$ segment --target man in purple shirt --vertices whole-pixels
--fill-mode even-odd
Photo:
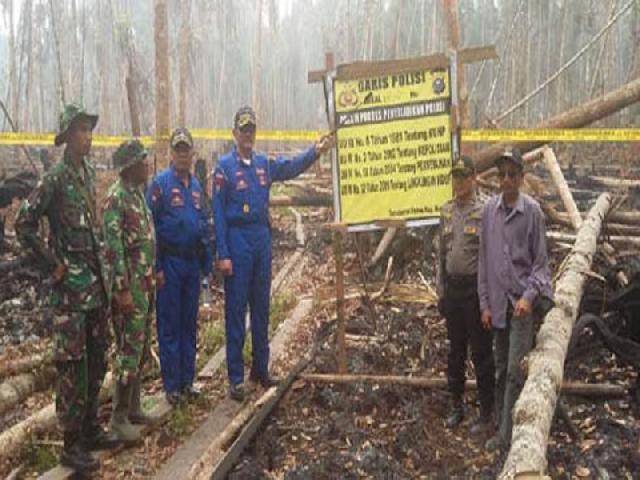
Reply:
[[[524,376],[520,366],[522,359],[532,349],[534,330],[534,306],[552,299],[552,294],[546,246],[544,217],[539,205],[534,199],[520,191],[524,175],[524,167],[521,153],[515,148],[504,152],[496,162],[502,192],[489,200],[484,208],[482,217],[478,277],[478,289],[483,326],[488,329],[493,328],[495,341],[496,387],[496,411],[498,426],[497,436],[489,441],[488,448],[506,449],[511,442],[512,418],[512,409],[524,384]]]

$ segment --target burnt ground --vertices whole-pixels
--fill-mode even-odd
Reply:
[[[460,427],[450,432],[444,425],[448,404],[446,391],[421,389],[401,386],[355,384],[351,385],[315,384],[298,380],[284,397],[229,476],[233,479],[332,479],[495,478],[503,460],[483,449],[488,436],[472,436],[469,429],[478,414],[474,391],[466,394],[466,419]],[[574,440],[567,425],[557,418],[553,423],[548,451],[549,473],[552,478],[639,478],[640,407],[630,395],[622,399],[606,400],[563,396],[571,422],[582,437]],[[380,337],[383,341],[373,344],[348,345],[348,372],[386,375],[446,376],[447,341],[445,324],[433,306],[393,301],[381,302],[369,308],[358,299],[347,303],[347,333]],[[566,380],[634,385],[638,374],[635,369],[616,359],[590,331],[586,330],[569,356],[566,368]],[[420,255],[421,239],[419,234],[396,239],[394,251],[400,253],[401,265],[395,281],[410,281],[418,269],[431,279],[433,262]],[[333,373],[337,371],[333,335],[322,346],[305,373]],[[357,283],[357,261],[351,264],[352,283]],[[401,259],[408,250],[412,258]],[[469,364],[468,375],[473,378],[473,370]]]

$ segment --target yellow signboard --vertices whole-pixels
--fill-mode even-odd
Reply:
[[[337,133],[339,222],[351,225],[371,224],[377,221],[430,219],[438,216],[440,207],[451,198],[452,133],[450,126],[450,84],[448,70],[392,74],[381,77],[347,81],[336,80],[334,86],[335,109]]]

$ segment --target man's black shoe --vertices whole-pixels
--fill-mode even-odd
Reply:
[[[475,435],[480,434],[484,434],[489,433],[494,431],[495,427],[494,421],[493,419],[493,415],[489,414],[481,415],[471,428],[469,432]]]
[[[168,402],[171,406],[175,407],[179,405],[182,399],[181,393],[177,392],[166,393],[166,398]]]
[[[69,447],[65,447],[60,458],[60,463],[63,465],[73,469],[80,473],[85,473],[94,472],[100,468],[100,462],[96,459],[79,443],[76,443]]]
[[[106,449],[108,450],[120,447],[122,443],[118,437],[112,432],[107,432],[99,425],[95,425],[89,428],[89,431],[84,433],[82,439],[83,446],[89,450],[95,450]]]
[[[243,384],[231,384],[229,388],[229,394],[230,398],[238,402],[242,402],[244,399],[245,393]]]
[[[193,385],[189,385],[183,389],[183,395],[185,395],[188,399],[193,400],[198,399],[201,395],[201,390]]]
[[[255,383],[259,383],[264,389],[268,389],[275,386],[278,386],[281,380],[268,374],[266,376],[260,377],[251,373],[249,378],[251,382]]]
[[[452,402],[446,422],[447,427],[451,429],[457,427],[463,421],[464,417],[464,409],[463,404],[461,399],[454,399]]]

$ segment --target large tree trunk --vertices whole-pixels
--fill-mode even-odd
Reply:
[[[536,128],[578,128],[583,127],[617,112],[619,110],[640,101],[640,77],[633,81],[611,92],[555,116],[538,124]],[[478,152],[473,156],[477,171],[481,172],[494,166],[495,159],[506,149],[506,144],[495,144]],[[517,144],[522,151],[529,151],[542,145],[546,142],[524,142]]]
[[[536,348],[527,356],[528,370],[528,377],[513,411],[513,423],[512,446],[499,479],[513,479],[518,472],[542,472],[547,468],[546,448],[560,388],[563,382],[564,364],[568,345],[574,324],[577,317],[587,274],[590,270],[603,220],[611,206],[611,195],[601,194],[579,231],[565,268],[557,282],[555,292],[556,305],[547,315],[537,337]]]
[[[155,60],[156,100],[156,138],[155,151],[157,163],[161,168],[165,168],[168,164],[168,137],[170,132],[169,91],[169,42],[168,29],[167,6],[166,0],[155,0],[154,9]]]

